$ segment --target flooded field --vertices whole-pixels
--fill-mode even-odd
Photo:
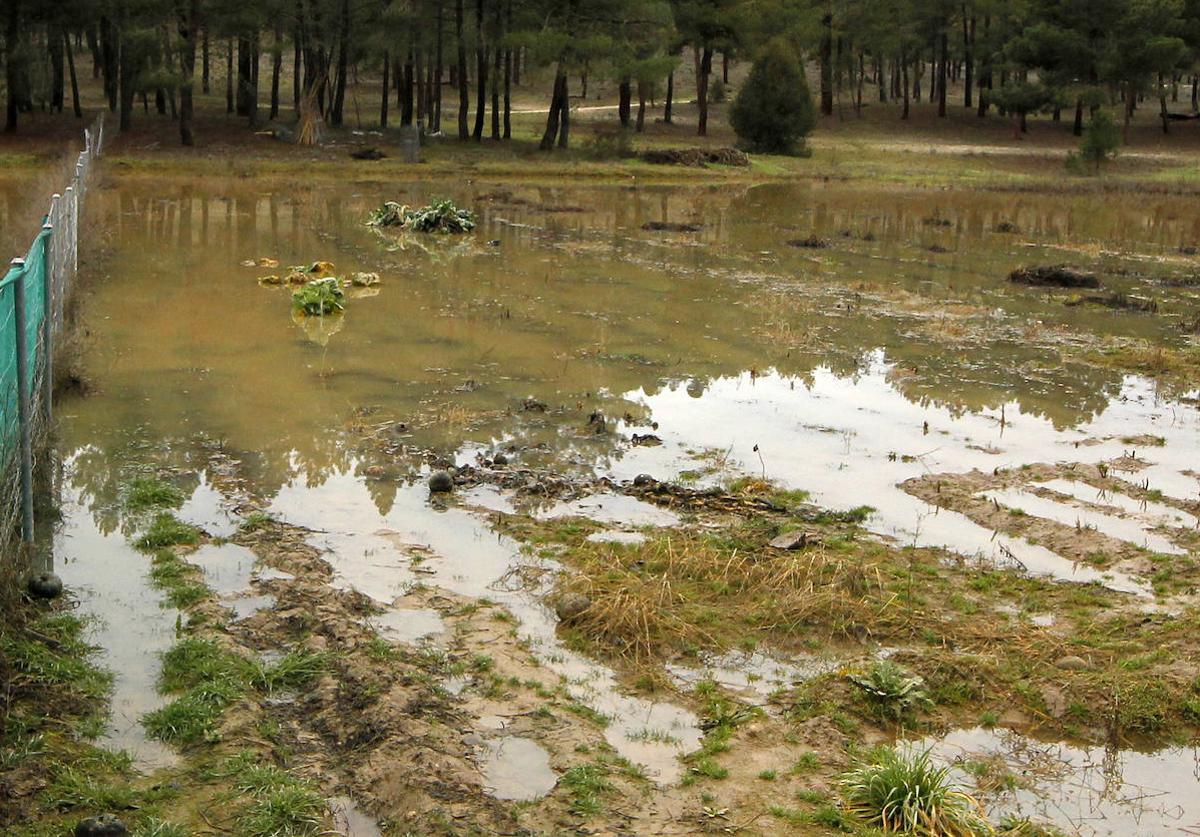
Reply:
[[[1184,694],[1197,674],[1193,644],[1200,506],[1200,406],[1193,351],[1200,320],[1200,219],[1186,198],[872,191],[837,184],[560,188],[368,183],[274,191],[243,182],[128,184],[115,174],[91,205],[107,244],[81,298],[85,392],[60,404],[63,524],[50,547],[55,568],[80,594],[117,681],[107,743],[128,749],[143,769],[179,769],[179,751],[146,734],[138,719],[170,700],[158,692],[160,657],[189,624],[273,663],[302,649],[340,660],[310,689],[281,689],[237,713],[268,713],[328,799],[345,834],[400,833],[441,806],[453,821],[551,831],[580,825],[641,833],[814,831],[835,826],[837,774],[876,745],[917,739],[962,775],[995,820],[1010,814],[1083,834],[1174,834],[1200,829],[1200,782],[1189,738],[1200,713],[1175,697],[1157,724],[1130,721],[1123,707],[1160,666]],[[740,561],[805,563],[813,544],[848,587],[845,617],[691,613],[693,602],[735,586]],[[211,593],[197,622],[194,605],[165,601],[148,556],[132,547],[151,519],[130,512],[129,484],[155,478],[183,491],[175,516],[203,532],[198,549],[181,553]],[[938,706],[903,724],[873,717],[844,675],[894,659],[929,680]],[[480,214],[477,231],[461,238],[378,232],[364,221],[384,199],[417,205],[445,195]],[[348,289],[344,313],[303,318],[271,277],[324,260],[340,275],[378,273],[378,285]],[[1072,263],[1101,277],[1098,291],[1029,288],[1005,281],[1017,266]],[[679,608],[678,625],[658,632],[649,616],[617,625],[624,590],[643,586]],[[724,570],[692,595],[691,547],[730,549]],[[456,469],[457,489],[432,496],[425,480],[436,469]],[[1127,647],[1119,624],[1163,631]],[[877,625],[850,608],[869,601],[878,578]],[[421,673],[375,683],[398,659]],[[1028,644],[1039,663],[1025,666],[1005,655]],[[747,559],[733,532],[763,547]],[[584,617],[563,610],[575,595]]]

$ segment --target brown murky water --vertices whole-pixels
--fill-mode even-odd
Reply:
[[[1200,242],[1200,218],[1186,200],[869,192],[826,184],[675,188],[500,189],[461,183],[264,191],[245,181],[181,185],[167,183],[106,188],[92,206],[111,234],[112,253],[86,292],[87,368],[96,392],[61,406],[68,526],[54,548],[68,581],[99,560],[137,561],[119,542],[118,486],[133,473],[157,467],[183,473],[196,490],[183,514],[215,533],[234,525],[237,502],[252,495],[288,521],[313,527],[343,583],[389,605],[416,579],[402,548],[418,544],[438,557],[422,580],[469,596],[489,596],[513,610],[535,653],[575,685],[573,695],[612,717],[609,742],[661,782],[679,777],[678,753],[695,747],[700,734],[690,712],[624,695],[607,669],[560,647],[551,615],[528,593],[498,590],[495,583],[522,560],[517,545],[496,537],[479,510],[430,508],[418,477],[427,450],[465,462],[503,443],[521,460],[627,479],[643,471],[668,479],[699,468],[705,451],[720,451],[724,469],[708,478],[749,471],[810,492],[825,506],[873,506],[870,527],[884,535],[1022,563],[1031,570],[1150,596],[1138,579],[1075,566],[1041,546],[993,534],[954,512],[933,509],[897,486],[920,474],[1073,459],[1094,463],[1131,449],[1126,437],[1153,434],[1166,443],[1140,452],[1154,464],[1138,475],[1171,498],[1196,499],[1200,485],[1184,463],[1200,461],[1200,417],[1194,400],[1164,398],[1149,381],[1061,360],[1054,346],[1027,335],[1076,331],[1182,342],[1179,324],[1200,312],[1200,288],[1188,284],[1200,262],[1179,252]],[[382,275],[377,294],[352,296],[343,314],[317,322],[294,319],[287,290],[258,285],[257,277],[318,260]],[[1003,278],[1019,264],[1077,262],[1104,272],[1106,290],[1158,300],[1155,315],[1063,304],[1061,294],[1010,286]],[[383,198],[418,204],[442,194],[481,212],[479,230],[463,239],[380,236],[362,222]],[[581,503],[619,528],[664,525],[600,496]],[[118,694],[145,691],[154,645],[141,661],[119,660]],[[408,456],[386,457],[360,441],[365,431],[397,426]],[[801,676],[811,665],[758,660],[768,682]],[[963,337],[953,316],[983,310],[994,327]],[[400,639],[427,641],[439,628],[426,612]],[[492,787],[506,786],[509,751],[488,761]],[[633,447],[628,438],[655,422],[662,446]],[[642,226],[659,221],[700,225],[694,233],[653,233]],[[88,605],[105,618],[112,610],[99,590]],[[610,418],[603,434],[587,421],[597,408]],[[824,249],[789,245],[812,235],[828,241]],[[257,258],[278,259],[284,268],[243,267]],[[717,661],[735,683],[741,662]],[[547,412],[521,409],[527,397],[549,405]],[[1149,544],[1144,528],[1118,530]],[[480,495],[477,506],[506,502]]]

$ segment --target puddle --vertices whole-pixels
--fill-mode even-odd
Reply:
[[[490,794],[498,799],[510,801],[531,801],[543,797],[557,786],[558,777],[550,766],[549,754],[536,742],[522,737],[503,737],[485,740],[485,751],[482,766],[485,786]]]
[[[512,588],[502,580],[525,560],[517,543],[492,531],[482,519],[462,508],[437,509],[428,502],[428,492],[423,485],[399,486],[387,513],[381,515],[368,496],[369,485],[354,476],[353,466],[349,471],[328,474],[319,486],[293,484],[282,487],[269,509],[278,519],[320,530],[312,537],[313,545],[323,549],[342,583],[389,604],[416,580],[465,596],[490,599],[511,611],[518,620],[518,635],[547,668],[563,678],[569,695],[611,719],[605,730],[606,740],[623,756],[644,767],[654,780],[670,784],[682,775],[678,755],[698,748],[702,735],[696,715],[680,707],[622,693],[612,670],[566,648],[556,637],[557,619],[533,592]],[[422,559],[415,566],[413,554]]]
[[[605,493],[593,495],[577,500],[558,503],[536,514],[539,519],[555,519],[567,517],[585,517],[596,522],[629,526],[666,527],[678,525],[680,517],[672,512],[636,498],[625,495]]]
[[[150,558],[133,549],[119,531],[103,533],[81,505],[79,495],[70,477],[74,462],[69,460],[61,505],[65,522],[55,536],[52,568],[80,599],[80,615],[91,619],[87,639],[102,650],[96,662],[114,673],[110,718],[99,743],[108,749],[128,751],[139,769],[148,770],[176,765],[181,760],[172,749],[146,736],[140,722],[141,717],[167,702],[156,692],[161,655],[175,642],[176,609],[161,607],[161,594],[150,585]]]
[[[443,634],[445,626],[438,611],[430,609],[395,609],[372,617],[369,622],[382,638],[392,642],[415,643]]]
[[[1049,822],[1075,835],[1190,834],[1200,829],[1200,749],[1188,747],[1148,752],[1041,742],[1010,731],[977,728],[956,731],[941,739],[928,739],[915,745],[923,748],[932,747],[935,757],[955,765],[955,779],[974,789],[994,819],[1008,813]],[[993,765],[992,773],[1010,773],[1016,778],[1016,789],[989,792],[979,787],[964,765],[983,762]]]
[[[382,831],[376,821],[360,809],[352,798],[344,796],[338,796],[328,799],[328,805],[336,833],[345,837],[382,837]]]
[[[497,489],[486,485],[479,485],[462,492],[461,499],[464,504],[486,510],[508,514],[516,513],[516,508],[512,502],[509,493]]]
[[[254,553],[247,548],[236,544],[225,544],[206,544],[201,546],[188,556],[186,560],[202,569],[205,583],[219,596],[224,597],[248,591],[257,559]]]
[[[1188,528],[1198,528],[1200,521],[1192,514],[1165,504],[1148,500],[1139,500],[1119,492],[1103,491],[1083,482],[1056,479],[1034,484],[1038,486],[1081,501],[1104,506],[1114,507],[1145,522],[1151,526],[1161,525]]]
[[[723,655],[705,657],[698,666],[667,664],[666,669],[678,685],[691,687],[704,680],[712,680],[733,691],[756,700],[767,700],[774,692],[838,669],[844,661],[814,657],[778,659],[759,651],[749,653],[731,652]]]
[[[240,520],[229,508],[226,499],[208,481],[206,474],[200,474],[199,483],[175,514],[179,519],[196,526],[215,538],[229,538],[237,532]]]
[[[233,611],[233,622],[242,621],[260,612],[274,607],[276,599],[273,595],[266,594],[260,595],[229,598],[223,598],[221,603]]]
[[[1186,550],[1179,547],[1163,536],[1147,531],[1139,521],[1116,517],[1078,506],[1070,505],[1023,490],[1023,489],[987,490],[979,495],[995,502],[1011,510],[1019,510],[1034,516],[1054,521],[1067,526],[1091,528],[1110,537],[1157,552],[1169,554],[1186,554]]]

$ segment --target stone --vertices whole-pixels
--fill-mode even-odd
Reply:
[[[494,466],[505,466],[509,464],[508,457],[502,452],[497,452],[492,458],[492,462]]]
[[[112,814],[104,814],[83,820],[77,824],[73,832],[76,837],[119,837],[130,834],[128,828],[122,821]]]
[[[27,580],[26,588],[31,597],[48,600],[55,599],[63,593],[63,584],[61,578],[52,572],[44,572],[32,576]]]
[[[583,614],[593,604],[588,596],[578,593],[567,593],[557,599],[554,605],[555,612],[560,621],[567,622],[573,621]]]
[[[1100,288],[1100,283],[1095,276],[1065,265],[1022,268],[1013,271],[1008,277],[1010,282],[1032,286],[1074,288]]]
[[[654,485],[657,481],[651,476],[647,474],[639,474],[635,476],[633,483],[635,487],[645,487]]]
[[[780,535],[771,540],[769,545],[775,549],[788,550],[798,550],[803,549],[817,542],[818,538],[810,533],[801,531],[792,531]]]
[[[1065,670],[1083,670],[1089,668],[1088,663],[1081,657],[1072,655],[1068,655],[1057,660],[1055,664],[1058,669]]]
[[[452,491],[454,486],[454,482],[452,477],[448,471],[444,470],[433,471],[429,478],[428,483],[430,491],[434,493],[444,493]]]

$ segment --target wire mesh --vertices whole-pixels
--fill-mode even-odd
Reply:
[[[50,416],[48,396],[54,338],[64,330],[66,306],[78,267],[80,214],[96,159],[102,151],[104,125],[102,116],[84,132],[84,148],[77,158],[73,177],[62,193],[54,195],[43,221],[45,225],[23,259],[15,259],[0,283],[0,546],[6,547],[22,516],[22,437],[27,438],[42,448],[48,435]],[[20,381],[18,353],[24,351],[25,379]],[[28,407],[23,425],[20,418],[22,395]],[[17,304],[21,299],[24,317],[18,317]]]

